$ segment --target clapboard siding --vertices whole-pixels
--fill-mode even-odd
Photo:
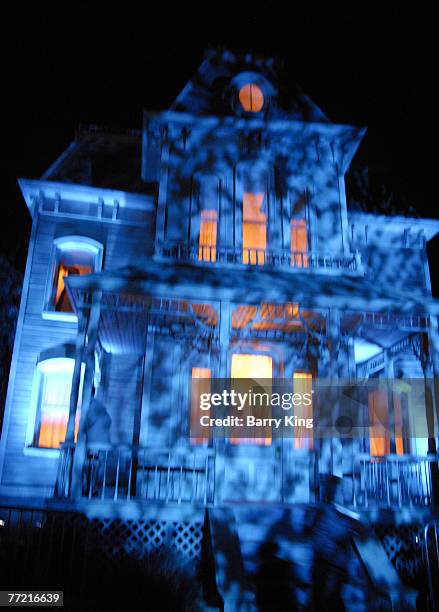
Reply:
[[[40,451],[37,456],[26,454],[24,449],[31,408],[31,399],[36,365],[41,352],[59,345],[75,342],[77,324],[44,319],[42,313],[45,305],[47,285],[52,275],[51,265],[54,239],[69,235],[78,235],[91,238],[103,244],[103,269],[115,269],[130,265],[141,265],[152,255],[154,239],[154,228],[153,211],[147,213],[147,223],[135,226],[88,220],[68,220],[60,216],[39,215],[34,221],[33,242],[30,246],[31,258],[28,262],[29,275],[27,289],[23,292],[24,316],[15,340],[16,345],[15,370],[8,392],[8,430],[2,433],[6,438],[1,485],[5,487],[25,487],[40,488],[42,494],[54,485],[57,460]],[[108,389],[104,391],[112,420],[112,442],[117,443],[132,443],[134,411],[140,401],[141,359],[137,356],[109,356],[109,366]]]

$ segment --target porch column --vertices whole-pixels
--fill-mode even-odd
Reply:
[[[420,348],[421,360],[421,365],[423,370],[426,408],[426,414],[428,437],[428,456],[433,460],[430,464],[430,469],[432,492],[432,501],[435,506],[439,506],[439,471],[436,441],[435,436],[435,408],[434,404],[436,403],[436,415],[438,410],[438,381],[437,377],[438,373],[437,368],[438,364],[437,359],[437,321],[435,317],[430,317],[430,334],[425,333],[421,334],[421,344]]]
[[[65,441],[65,444],[73,444],[74,442],[75,423],[81,378],[81,369],[83,357],[89,313],[86,314],[81,310],[78,315],[78,330],[76,340],[75,363],[72,379],[72,383],[70,399],[69,412]]]
[[[219,333],[219,368],[218,377],[224,379],[228,377],[228,355],[230,336],[231,314],[231,305],[229,301],[220,301],[220,308]],[[222,501],[224,492],[226,464],[225,457],[226,444],[223,439],[215,438],[213,442],[215,453],[215,504],[220,505]],[[212,433],[215,435],[215,428]]]
[[[385,367],[385,375],[387,391],[387,422],[389,433],[389,454],[396,454],[395,422],[393,389],[394,371],[394,362],[388,351],[384,351]]]
[[[219,375],[220,378],[228,378],[228,373],[227,367],[228,365],[228,354],[230,337],[231,315],[232,309],[229,301],[221,301],[220,306],[219,340],[220,344],[220,352]]]
[[[327,327],[328,350],[319,368],[319,374],[327,377],[331,387],[325,400],[329,404],[324,409],[324,415],[323,430],[324,438],[320,440],[320,461],[319,472],[324,474],[342,477],[343,471],[342,461],[343,453],[340,437],[334,435],[336,431],[336,424],[339,413],[338,389],[334,389],[335,381],[344,373],[348,372],[346,361],[340,337],[340,312],[335,309],[329,309]]]
[[[155,241],[156,245],[162,246],[165,240],[166,235],[167,205],[168,166],[169,162],[169,145],[167,141],[167,135],[163,134],[160,173],[160,177],[157,212]]]
[[[76,447],[73,464],[72,479],[71,496],[79,499],[82,495],[82,482],[83,468],[86,458],[86,433],[84,429],[84,425],[92,396],[95,360],[95,349],[98,333],[102,292],[99,291],[93,294],[92,304],[86,332],[86,345],[84,350],[85,372],[83,386],[81,410],[81,416]]]
[[[430,344],[430,352],[433,372],[434,390],[434,396],[437,422],[439,425],[439,340],[438,317],[434,316],[430,316],[429,336]]]

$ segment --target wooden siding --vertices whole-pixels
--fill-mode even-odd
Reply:
[[[92,238],[104,244],[103,269],[117,269],[129,264],[141,266],[152,254],[154,239],[154,219],[151,211],[148,223],[136,226],[84,220],[67,220],[60,215],[47,216],[41,215],[34,219],[33,237],[30,246],[28,286],[24,286],[22,298],[22,323],[17,328],[14,366],[11,371],[7,403],[8,418],[4,419],[3,464],[0,491],[33,492],[44,495],[54,484],[57,464],[56,457],[44,451],[25,451],[26,437],[31,410],[33,381],[38,357],[42,351],[66,343],[75,343],[77,323],[43,319],[42,312],[45,304],[47,283],[50,273],[51,258],[54,239],[66,235],[79,235]],[[113,422],[119,428],[114,442],[127,443],[131,442],[134,403],[138,400],[138,383],[140,368],[135,365],[133,360],[126,360],[123,368],[114,360],[111,366],[114,377],[108,391]],[[118,395],[117,385],[121,386],[123,397]]]

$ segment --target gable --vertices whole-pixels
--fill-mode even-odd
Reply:
[[[264,59],[248,54],[240,56],[227,51],[209,50],[202,64],[194,76],[181,91],[172,105],[171,110],[189,113],[200,116],[233,116],[237,114],[243,116],[257,116],[269,119],[288,119],[298,121],[310,121],[327,123],[328,119],[318,106],[305,95],[297,84],[290,82],[283,72],[283,64],[271,58]],[[255,112],[245,112],[242,102],[246,87],[255,86],[258,103],[263,98],[263,105],[256,104]]]

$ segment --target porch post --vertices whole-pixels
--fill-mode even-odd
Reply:
[[[384,352],[385,366],[385,373],[387,392],[387,407],[389,438],[389,454],[396,454],[395,422],[394,409],[393,383],[394,377],[394,365],[393,360],[387,351]]]
[[[83,468],[86,458],[86,438],[85,425],[87,413],[92,396],[92,392],[94,376],[95,357],[94,353],[98,334],[98,330],[100,315],[100,309],[102,294],[101,290],[93,294],[92,304],[88,321],[86,336],[86,345],[84,350],[85,366],[81,410],[81,416],[76,447],[73,464],[72,479],[71,496],[79,499],[82,495],[82,480]]]
[[[437,372],[436,368],[438,364],[437,361],[437,321],[435,317],[430,317],[430,335],[425,333],[421,334],[421,362],[424,378],[427,428],[428,434],[428,456],[434,459],[430,464],[430,471],[432,491],[432,501],[434,506],[439,506],[439,471],[435,431],[434,405],[436,402],[436,415],[438,410],[438,403]],[[433,381],[429,380],[433,377]]]
[[[78,329],[76,341],[75,364],[72,379],[72,383],[70,399],[69,414],[66,432],[65,444],[74,444],[75,423],[81,377],[81,369],[86,336],[86,331],[89,315],[89,313],[85,314],[82,310],[78,314]]]
[[[319,473],[324,474],[342,477],[343,471],[342,460],[343,454],[341,440],[334,436],[336,423],[339,411],[339,403],[337,399],[338,390],[334,389],[334,381],[339,378],[339,374],[345,370],[343,361],[340,354],[343,350],[340,339],[340,313],[338,310],[331,308],[328,313],[327,331],[328,343],[328,351],[323,362],[321,364],[319,375],[322,374],[327,377],[331,386],[327,397],[328,405],[324,407],[324,417],[323,428],[324,438],[320,440],[320,448],[321,446]]]
[[[225,379],[228,374],[227,369],[228,353],[230,336],[231,314],[231,306],[229,301],[220,301],[220,308],[219,335],[219,377]],[[226,462],[225,460],[226,444],[223,439],[214,439],[213,443],[215,451],[215,498],[214,503],[219,506],[223,499],[224,494]]]

